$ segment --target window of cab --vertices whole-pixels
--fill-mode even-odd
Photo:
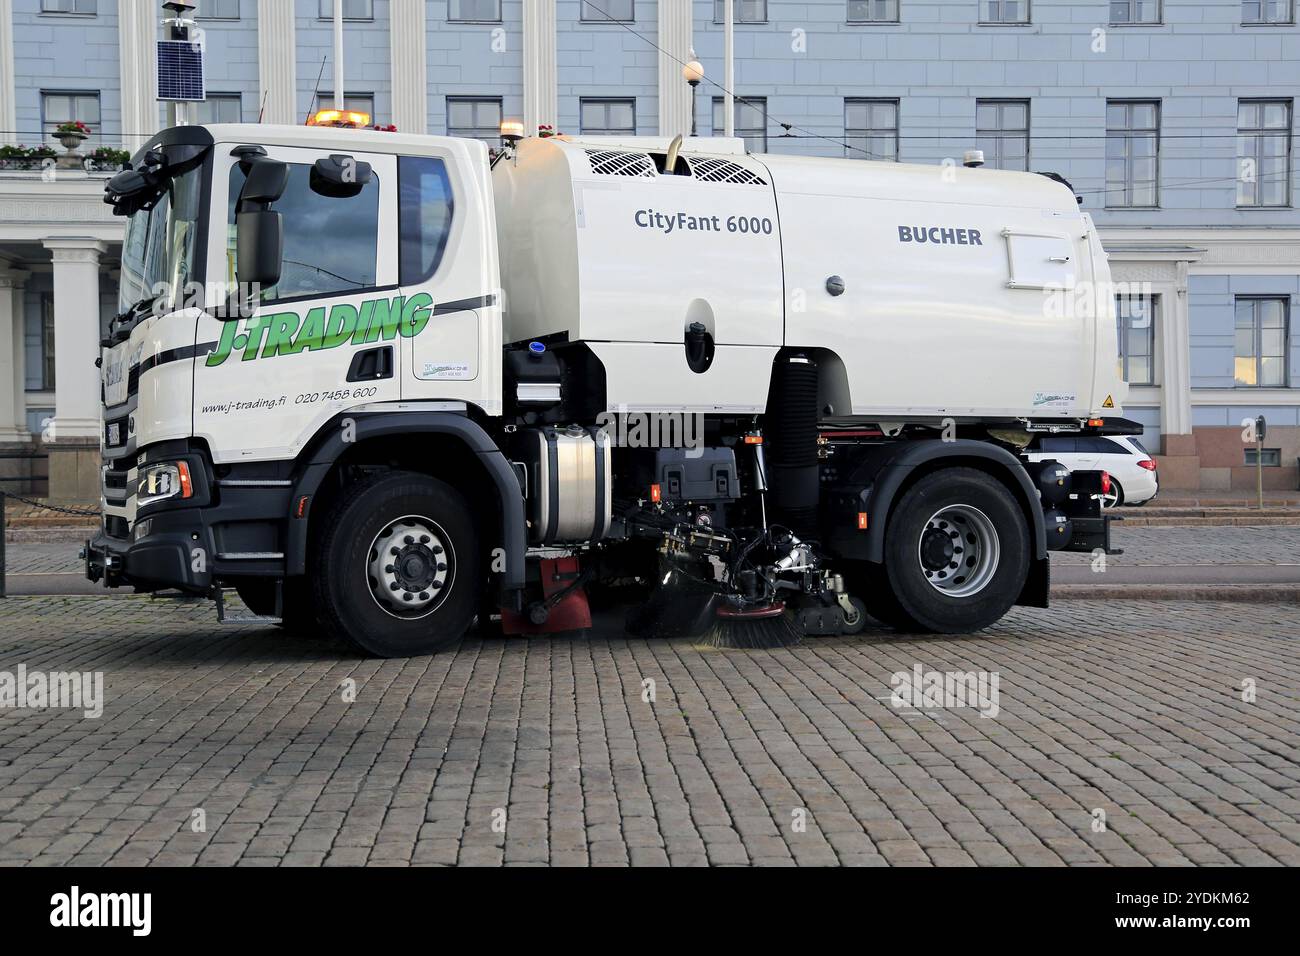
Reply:
[[[271,207],[282,214],[284,239],[281,278],[276,285],[261,289],[262,303],[307,297],[344,294],[374,288],[377,282],[380,180],[377,172],[355,197],[329,197],[312,190],[310,183],[311,164],[290,163],[288,182],[282,197]],[[229,185],[227,263],[230,282],[235,280],[236,244],[235,205],[246,176],[238,164],[231,168]]]
[[[440,158],[403,156],[398,158],[399,202],[399,281],[402,286],[418,284],[429,280],[437,270],[445,252],[451,228],[454,206],[451,186],[444,162]]]

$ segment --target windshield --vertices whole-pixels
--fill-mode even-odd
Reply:
[[[122,253],[119,301],[119,311],[124,312],[144,300],[160,299],[156,309],[169,311],[184,296],[194,270],[203,166],[198,164],[168,180],[165,189],[152,208],[141,210],[129,217]]]

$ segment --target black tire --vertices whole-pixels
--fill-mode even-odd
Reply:
[[[469,506],[460,493],[442,481],[412,472],[396,471],[382,474],[348,488],[329,514],[315,569],[313,590],[321,624],[331,634],[348,641],[367,654],[384,658],[429,655],[460,640],[478,612],[483,584],[477,539]],[[391,564],[383,562],[374,544],[383,541],[386,554],[398,554]],[[391,599],[381,605],[380,593]]]
[[[285,580],[282,592],[281,620],[277,626],[292,634],[309,635],[318,628],[311,599],[311,591],[304,578],[298,577]],[[235,589],[240,598],[252,613],[261,616],[274,617],[276,612],[275,578],[247,578],[235,581]]]
[[[995,478],[972,468],[950,468],[925,476],[907,490],[890,513],[885,538],[881,588],[893,599],[886,611],[887,623],[904,630],[939,633],[970,633],[996,622],[1014,605],[1026,582],[1031,556],[1031,540],[1025,515],[1009,490]],[[959,552],[942,557],[943,548],[961,547]],[[988,546],[981,548],[975,543],[989,537]],[[976,587],[980,579],[985,581],[969,594],[960,589]],[[982,516],[983,533],[977,523]]]

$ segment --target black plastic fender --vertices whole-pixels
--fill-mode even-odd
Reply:
[[[1037,492],[1020,460],[1003,448],[988,442],[966,439],[950,441],[926,439],[881,446],[879,452],[868,456],[852,473],[849,479],[824,493],[825,519],[823,540],[832,553],[841,557],[882,563],[884,556],[884,539],[889,511],[900,490],[916,468],[944,459],[952,459],[951,465],[987,463],[997,467],[988,469],[1010,476],[1010,487],[1029,519],[1035,559],[1045,559],[1047,552],[1043,515]],[[867,515],[865,530],[860,528],[858,514]]]
[[[305,495],[312,499],[336,461],[355,443],[366,439],[391,435],[413,436],[423,433],[455,436],[477,455],[491,479],[498,498],[505,556],[501,587],[503,591],[519,591],[525,586],[526,527],[523,496],[519,481],[505,456],[487,433],[471,419],[455,412],[412,410],[408,411],[345,412],[328,422],[317,434],[327,436],[309,453],[290,500],[293,508]],[[300,519],[295,515],[290,517],[286,556],[286,574],[293,575],[305,574],[309,514]],[[344,419],[352,419],[353,425],[347,439],[342,424]]]

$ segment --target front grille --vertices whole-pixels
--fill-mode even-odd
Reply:
[[[104,515],[104,530],[107,535],[114,538],[123,539],[129,539],[130,533],[127,520],[124,517],[112,515]]]

